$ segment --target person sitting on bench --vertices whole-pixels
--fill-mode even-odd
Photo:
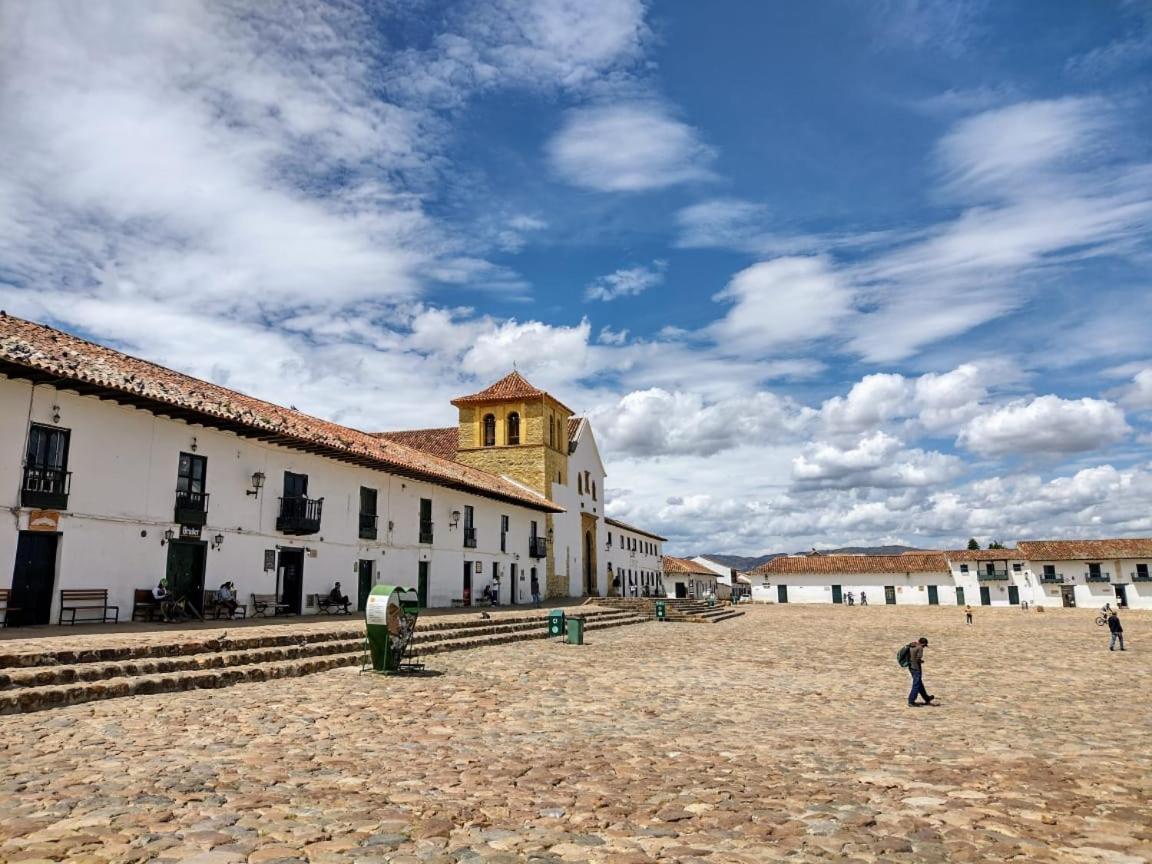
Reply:
[[[239,605],[235,598],[235,590],[232,582],[226,582],[221,585],[217,592],[217,601],[218,605],[227,609],[229,617],[234,617]]]
[[[152,589],[152,595],[157,604],[159,605],[163,622],[170,623],[174,620],[174,598],[168,591],[166,579],[161,579],[158,583],[156,587]]]
[[[332,605],[348,607],[350,599],[341,592],[341,582],[336,582],[329,595],[329,601]]]

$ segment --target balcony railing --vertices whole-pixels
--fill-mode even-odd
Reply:
[[[542,559],[547,557],[547,538],[537,536],[529,538],[529,557],[537,559]]]
[[[378,515],[374,513],[362,513],[359,514],[359,538],[372,540],[377,539],[378,533],[377,525],[378,523]]]
[[[71,472],[62,469],[32,465],[26,465],[24,469],[21,496],[21,506],[55,510],[66,510],[70,488]]]
[[[320,529],[323,499],[314,499],[303,497],[281,497],[280,502],[280,509],[275,528],[285,534],[296,535],[305,535],[318,533]]]
[[[467,548],[476,548],[477,544],[477,538],[476,529],[474,528],[465,527],[463,530],[463,545]]]
[[[1091,582],[1111,582],[1111,576],[1107,573],[1094,573],[1088,572],[1084,574],[1086,581]]]
[[[1130,579],[1133,581],[1152,581],[1152,574],[1148,570],[1143,572],[1138,572],[1130,573]]]
[[[419,526],[419,543],[424,544],[432,544],[434,537],[434,522],[421,520]]]
[[[985,569],[978,572],[978,579],[985,581],[1003,581],[1009,579],[1009,571],[1006,569]]]
[[[1042,573],[1039,578],[1040,582],[1045,583],[1063,583],[1065,580],[1063,574],[1057,573]]]
[[[176,495],[174,513],[174,520],[177,524],[198,527],[205,526],[209,495],[205,493],[182,490],[177,490]]]

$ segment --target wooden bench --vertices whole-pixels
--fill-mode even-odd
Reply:
[[[134,589],[132,620],[154,621],[161,613],[161,604],[154,596],[151,589]]]
[[[13,612],[18,613],[22,610],[17,607],[10,606],[10,597],[11,593],[10,589],[0,589],[0,627],[9,626],[8,615]]]
[[[465,607],[465,602],[463,598],[452,598],[450,602],[452,608],[461,608]]]
[[[214,590],[205,589],[203,593],[203,617],[206,619],[211,613],[213,618],[218,620],[221,616],[230,617],[234,617],[228,610],[227,605],[220,602],[218,598],[218,592]],[[241,604],[237,602],[235,612],[242,618],[246,618],[247,608],[247,604]]]
[[[269,609],[272,609],[271,615],[290,614],[291,605],[280,602],[275,594],[251,594],[253,613],[253,617],[269,617]]]
[[[119,607],[108,603],[108,589],[60,589],[60,609],[58,621],[60,625],[65,623],[65,613],[70,613],[68,623],[75,625],[77,612],[99,612],[99,623],[118,623]],[[97,623],[94,618],[91,623]]]
[[[321,614],[340,614],[351,615],[350,600],[341,603],[331,600],[330,595],[312,594],[312,602]]]

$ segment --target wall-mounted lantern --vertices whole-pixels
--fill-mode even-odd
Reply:
[[[458,510],[452,510],[450,516],[450,528],[454,529],[458,527],[461,516],[461,512]]]
[[[263,487],[265,482],[265,473],[258,471],[252,475],[251,480],[252,489],[246,490],[246,495],[258,497],[260,491]]]
[[[169,528],[164,531],[161,542],[160,546],[165,546],[169,542],[173,540],[175,536],[175,532]]]
[[[222,533],[216,533],[212,539],[211,549],[218,550],[221,548],[225,538]]]

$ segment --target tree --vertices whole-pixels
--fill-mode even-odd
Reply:
[[[970,538],[967,545],[967,550],[978,550],[981,548],[979,542],[974,538]]]
[[[1007,548],[999,541],[994,540],[988,544],[988,549],[992,549],[999,550]]]

